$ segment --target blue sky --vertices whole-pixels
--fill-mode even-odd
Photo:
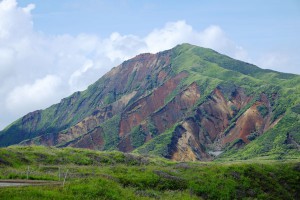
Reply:
[[[142,36],[146,35],[155,28],[163,27],[165,23],[180,20],[184,20],[196,30],[201,30],[210,25],[217,25],[221,27],[230,38],[250,51],[254,53],[274,50],[281,48],[286,51],[290,49],[299,50],[300,20],[300,1],[296,0],[253,0],[249,1],[231,0],[224,1],[216,0],[209,0],[171,1],[167,0],[163,1],[155,0],[150,1],[140,0],[122,0],[118,1],[92,0],[58,0],[54,1],[34,0],[20,0],[19,4],[24,7],[30,3],[34,3],[36,7],[33,11],[33,18],[36,29],[49,34],[60,34],[67,33],[75,35],[83,32],[97,34],[106,37],[116,31],[122,34],[132,34]]]
[[[154,0],[109,0],[1,0],[0,5],[0,93],[1,97],[0,102],[0,129],[25,114],[31,111],[45,108],[78,90],[83,90],[109,70],[123,61],[143,52],[149,52],[153,53],[171,48],[178,44],[185,42],[214,49],[229,56],[255,64],[261,67],[284,72],[300,74],[300,0],[253,0],[249,1],[233,0],[199,0],[177,1],[166,0],[162,1]]]

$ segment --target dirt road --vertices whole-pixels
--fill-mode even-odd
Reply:
[[[8,179],[10,180],[0,180],[0,187],[6,187],[23,186],[32,186],[49,185],[60,185],[61,183],[62,182],[55,181],[51,181],[35,180],[22,180],[18,179],[14,180],[12,179]]]

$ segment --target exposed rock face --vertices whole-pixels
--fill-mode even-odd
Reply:
[[[276,91],[256,90],[240,81],[235,80],[239,77],[226,78],[211,72],[216,66],[212,58],[207,58],[206,54],[212,51],[189,45],[183,45],[170,50],[156,54],[142,54],[131,59],[114,68],[86,90],[82,92],[78,92],[45,110],[32,112],[20,119],[0,133],[0,144],[3,146],[20,143],[24,145],[36,144],[40,145],[64,147],[68,146],[104,150],[115,149],[126,152],[136,151],[142,153],[153,152],[171,159],[183,161],[198,160],[210,160],[214,158],[210,151],[222,151],[230,144],[237,148],[241,148],[273,127],[278,123],[284,114],[274,119],[274,113],[279,96]],[[226,63],[218,66],[220,72],[229,74],[234,73],[254,85],[253,76],[248,74],[246,70],[261,70],[260,73],[268,73],[263,70],[243,62],[232,60],[232,66],[238,65],[237,71]],[[287,137],[286,143],[290,145],[291,137]],[[218,58],[223,55],[212,52]],[[185,53],[194,49],[196,53]],[[198,57],[194,62],[190,61]],[[263,82],[258,78],[259,83]]]
[[[262,134],[271,126],[269,118],[270,114],[268,117],[262,117],[257,108],[258,106],[263,105],[267,107],[270,104],[263,93],[261,99],[254,102],[252,106],[244,111],[242,115],[237,118],[236,120],[232,121],[237,115],[239,110],[243,109],[247,105],[252,98],[245,95],[242,89],[238,88],[230,95],[227,101],[223,94],[217,87],[209,97],[209,100],[196,109],[194,117],[187,119],[181,123],[184,130],[178,140],[176,147],[178,151],[173,152],[172,159],[185,161],[190,160],[207,160],[212,159],[204,147],[208,147],[212,150],[217,151],[223,149],[228,143],[232,143],[237,139],[242,139],[242,144],[246,144],[250,142],[247,137],[252,133],[256,132]]]
[[[138,100],[132,104],[126,109],[122,115],[122,119],[120,123],[120,134],[119,132],[120,137],[124,136],[127,132],[128,134],[132,128],[138,125],[158,109],[163,106],[165,105],[165,99],[171,92],[175,90],[176,86],[181,82],[179,81],[188,75],[184,73],[181,73],[176,76],[172,78],[167,81],[161,86],[156,89],[149,95],[142,98]]]

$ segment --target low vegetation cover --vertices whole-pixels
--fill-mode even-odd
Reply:
[[[102,152],[83,149],[69,148],[60,149],[51,147],[29,146],[24,147],[15,146],[0,149],[0,179],[32,179],[62,181],[61,185],[14,187],[6,187],[0,188],[0,199],[174,199],[296,199],[300,199],[300,159],[294,159],[277,161],[271,160],[258,160],[236,161],[232,162],[219,160],[212,162],[175,162],[158,157],[124,153],[115,151],[109,152]],[[63,180],[66,176],[66,181],[63,188]]]

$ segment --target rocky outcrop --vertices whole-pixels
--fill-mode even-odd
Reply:
[[[194,116],[183,121],[180,126],[184,129],[177,137],[177,142],[175,146],[173,146],[171,158],[175,160],[180,160],[184,161],[189,160],[208,160],[213,159],[214,155],[211,155],[210,151],[221,151],[228,144],[240,138],[242,146],[250,142],[249,137],[250,135],[255,133],[257,137],[267,131],[272,125],[270,122],[271,113],[266,113],[264,117],[257,107],[263,106],[268,112],[272,110],[269,101],[265,94],[261,94],[261,97],[257,101],[251,102],[252,98],[245,95],[244,90],[240,88],[236,88],[230,95],[228,99],[225,98],[226,95],[217,87],[208,98],[208,100],[197,108]]]
[[[122,119],[120,125],[120,134],[119,132],[120,137],[124,136],[124,135],[129,133],[132,128],[138,125],[148,117],[154,112],[165,105],[165,100],[168,95],[175,90],[177,86],[183,78],[187,76],[187,74],[185,73],[181,73],[176,76],[172,78],[167,81],[161,86],[156,89],[150,94],[138,100],[132,104],[124,111],[122,115]]]

